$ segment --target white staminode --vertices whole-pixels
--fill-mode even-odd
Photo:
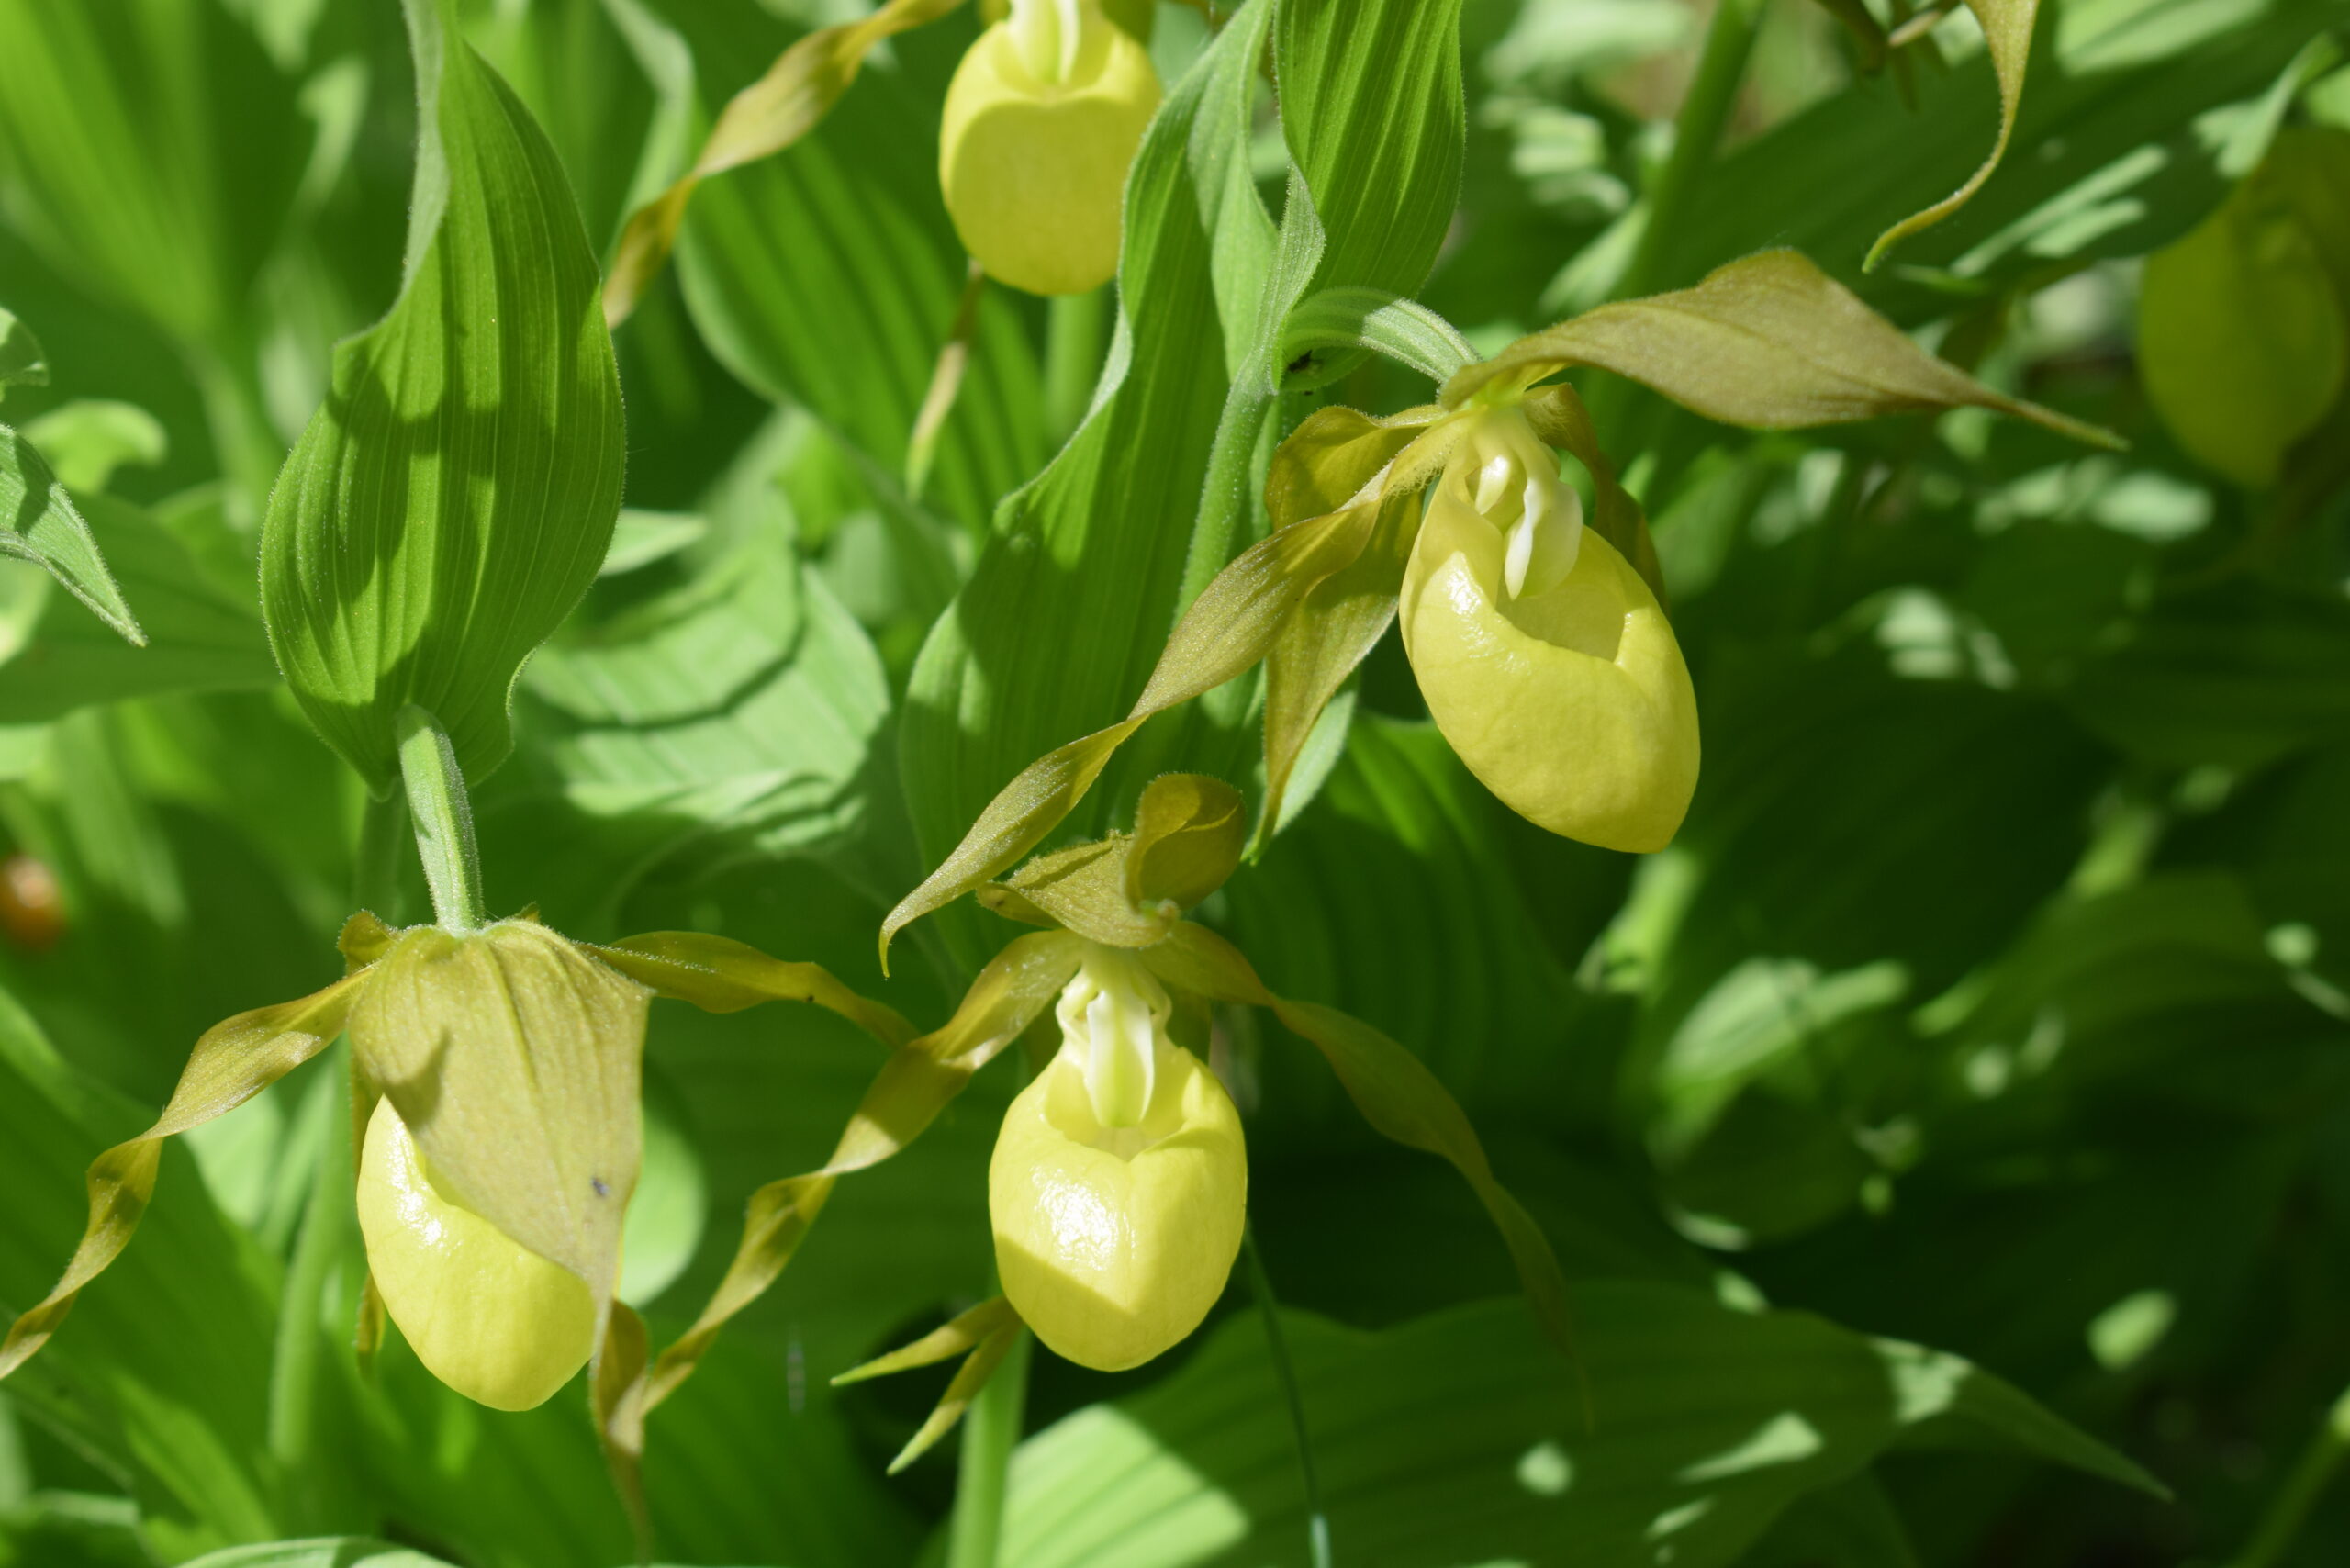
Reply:
[[[1075,76],[1086,34],[1088,0],[1011,0],[1009,25],[1024,62],[1038,83],[1066,84]]]
[[[1095,946],[1088,952],[1078,975],[1064,988],[1057,1008],[1066,1052],[1072,1053],[1081,1069],[1096,1119],[1106,1128],[1133,1127],[1144,1121],[1154,1092],[1158,1053],[1169,1046],[1166,1026],[1172,1004],[1162,985],[1141,965],[1115,949]]]
[[[1511,599],[1547,592],[1567,577],[1578,558],[1583,523],[1581,497],[1559,478],[1556,455],[1535,433],[1520,410],[1511,408],[1489,411],[1477,420],[1453,463],[1456,472],[1474,478],[1464,486],[1471,506],[1504,533],[1504,588]]]

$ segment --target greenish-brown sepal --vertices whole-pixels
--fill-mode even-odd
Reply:
[[[886,1045],[900,1047],[919,1032],[897,1011],[856,992],[817,964],[778,959],[734,939],[696,932],[655,932],[625,938],[608,946],[582,945],[609,966],[653,988],[660,996],[688,1002],[708,1012],[724,1014],[775,1001],[801,1002],[823,1007],[851,1021]]]
[[[1725,263],[1689,289],[1606,305],[1526,337],[1452,377],[1440,395],[1446,407],[1516,397],[1534,384],[1573,365],[1596,366],[1639,381],[1695,412],[1721,422],[1758,429],[1793,429],[1974,406],[2032,420],[2071,439],[2114,450],[2124,444],[2111,432],[1988,387],[1927,352],[1798,252],[1779,248]]]

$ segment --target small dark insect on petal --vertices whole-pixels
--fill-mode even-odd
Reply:
[[[1311,367],[1315,362],[1315,353],[1309,350],[1296,358],[1286,366],[1287,373],[1292,375],[1302,374]]]
[[[591,1177],[590,1182],[591,1187],[596,1196],[601,1198],[609,1196],[609,1186],[601,1177]]]

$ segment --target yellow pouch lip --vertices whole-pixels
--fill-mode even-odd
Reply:
[[[1045,83],[1029,72],[1006,22],[983,32],[960,63],[948,88],[941,128],[940,179],[949,213],[965,245],[991,277],[1030,292],[1046,295],[1085,293],[1111,280],[1117,268],[1125,174],[1162,92],[1147,53],[1124,30],[1106,23],[1087,39],[1069,81]]]
[[[1647,585],[1598,531],[1585,527],[1574,567],[1556,588],[1505,604],[1500,592],[1502,536],[1469,503],[1458,474],[1442,480],[1413,551],[1400,598],[1400,631],[1431,715],[1467,767],[1512,810],[1547,830],[1607,848],[1647,853],[1668,845],[1685,813],[1698,772],[1699,746],[1695,692],[1669,622]]]
[[[1077,1061],[1059,1056],[1017,1098],[1006,1115],[990,1169],[990,1214],[1000,1275],[1006,1296],[1048,1347],[1069,1361],[1101,1371],[1122,1371],[1149,1361],[1192,1333],[1219,1297],[1239,1248],[1246,1212],[1246,1150],[1237,1110],[1213,1073],[1191,1053],[1170,1046],[1158,1071],[1159,1090],[1137,1129],[1102,1128],[1096,1121]],[[1131,1148],[1119,1148],[1121,1132],[1141,1135]]]
[[[370,1118],[363,1145],[356,1205],[372,1271],[386,1308],[426,1368],[442,1383],[479,1404],[511,1413],[535,1408],[559,1391],[587,1362],[596,1345],[596,1303],[588,1286],[566,1270],[521,1246],[478,1214],[453,1203],[435,1184],[422,1152],[387,1099],[381,1099]]]

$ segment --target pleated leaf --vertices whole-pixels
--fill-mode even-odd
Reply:
[[[1371,1335],[1295,1312],[1285,1322],[1337,1559],[1412,1568],[1505,1562],[1555,1562],[1609,1568],[1728,1568],[1795,1499],[1857,1475],[1893,1444],[1992,1448],[2157,1493],[2144,1473],[1997,1378],[1950,1354],[1863,1336],[1806,1313],[1738,1311],[1683,1286],[1626,1282],[1586,1286],[1575,1297],[1588,1348],[1594,1422],[1583,1426],[1574,1374],[1536,1337],[1515,1304],[1475,1304]],[[1229,1319],[1190,1362],[1162,1383],[1125,1400],[1085,1408],[1025,1442],[1013,1459],[1002,1551],[1024,1568],[1201,1568],[1305,1560],[1306,1519],[1290,1419],[1259,1323],[1246,1314]]]
[[[328,398],[308,425],[272,496],[263,532],[262,588],[272,642],[290,688],[320,734],[380,794],[397,778],[395,716],[406,703],[420,704],[445,726],[469,777],[491,769],[509,750],[509,694],[521,663],[581,597],[607,554],[619,506],[623,434],[616,366],[598,301],[598,264],[553,148],[516,97],[454,30],[445,0],[408,0],[407,16],[424,92],[407,270],[399,298],[382,323],[337,349]]]
[[[60,273],[140,314],[184,342],[217,342],[238,323],[255,274],[282,226],[309,142],[292,84],[275,69],[251,31],[217,0],[0,0],[0,174],[28,234]]]

